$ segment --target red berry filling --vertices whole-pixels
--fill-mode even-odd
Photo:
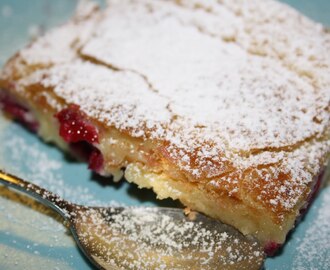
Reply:
[[[59,120],[60,126],[59,134],[65,141],[69,143],[73,151],[81,157],[86,160],[88,160],[89,165],[89,169],[98,172],[102,169],[104,160],[102,155],[100,151],[92,144],[99,143],[99,136],[97,128],[88,122],[84,113],[80,111],[79,106],[75,105],[70,105],[68,108],[64,109],[54,116]]]
[[[29,129],[35,133],[38,129],[38,124],[28,109],[14,101],[8,96],[4,94],[0,94],[0,108],[5,112],[12,116],[14,119],[23,124]]]
[[[72,151],[73,152],[75,156],[76,156],[82,160],[88,162],[88,168],[96,172],[100,173],[103,167],[103,163],[104,161],[103,156],[99,150],[95,147],[87,142],[81,141],[82,142],[70,143],[71,152]]]
[[[267,255],[268,256],[273,256],[281,246],[282,245],[275,242],[269,242],[265,245],[264,250],[264,251]]]
[[[94,149],[89,156],[88,161],[89,166],[88,168],[94,171],[98,172],[102,169],[104,160],[103,157],[103,156],[99,150],[95,148]]]
[[[54,116],[59,120],[60,124],[60,135],[66,142],[70,143],[74,143],[78,142],[83,141],[87,142],[91,144],[98,143],[98,130],[92,125],[85,120],[85,115],[79,110],[79,106],[75,105],[70,105],[68,108],[64,109]]]

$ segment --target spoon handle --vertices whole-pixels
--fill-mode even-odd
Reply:
[[[63,199],[59,196],[51,192],[32,183],[26,181],[18,177],[5,172],[0,169],[0,182],[7,186],[11,187],[15,189],[33,197],[43,204],[50,207],[60,214],[63,218],[67,220],[70,216],[69,215],[70,211],[73,207],[73,204]]]

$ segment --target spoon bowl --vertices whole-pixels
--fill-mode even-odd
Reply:
[[[186,215],[182,209],[174,208],[128,207],[88,207],[74,204],[64,200],[55,194],[17,177],[6,173],[0,170],[0,182],[28,194],[44,204],[54,209],[64,217],[66,224],[70,229],[79,247],[90,261],[100,269],[206,269],[261,269],[265,257],[262,248],[254,238],[242,235],[239,231],[230,226],[196,212]]]

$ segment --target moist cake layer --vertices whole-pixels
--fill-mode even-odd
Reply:
[[[108,7],[101,12],[92,2],[81,8],[70,22],[50,32],[15,55],[6,65],[1,74],[0,85],[4,90],[2,101],[15,100],[19,107],[30,111],[38,123],[38,133],[47,140],[53,141],[66,149],[81,141],[89,143],[90,167],[102,174],[114,174],[120,179],[122,168],[126,168],[126,178],[142,187],[153,188],[160,198],[170,197],[181,200],[184,204],[235,226],[244,233],[256,235],[263,244],[283,243],[287,232],[292,228],[301,208],[305,205],[325,164],[329,154],[330,50],[330,37],[321,26],[311,21],[285,5],[272,1],[176,1],[126,0],[122,1],[108,1]]]

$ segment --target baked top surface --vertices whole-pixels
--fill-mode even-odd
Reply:
[[[329,151],[329,120],[330,82],[328,77],[330,62],[330,39],[322,27],[283,5],[272,1],[250,1],[244,5],[238,1],[195,1],[109,1],[109,7],[104,11],[95,11],[93,5],[83,10],[68,24],[55,30],[20,52],[5,69],[2,76],[4,85],[9,81],[15,81],[22,95],[31,95],[26,85],[42,85],[42,93],[51,107],[58,110],[66,103],[78,104],[88,116],[108,126],[113,126],[134,136],[155,140],[166,146],[167,157],[198,182],[209,178],[208,184],[241,198],[247,193],[253,193],[253,199],[279,214],[294,209],[298,201],[306,197],[307,186],[319,172]],[[13,79],[13,70],[19,75]]]

